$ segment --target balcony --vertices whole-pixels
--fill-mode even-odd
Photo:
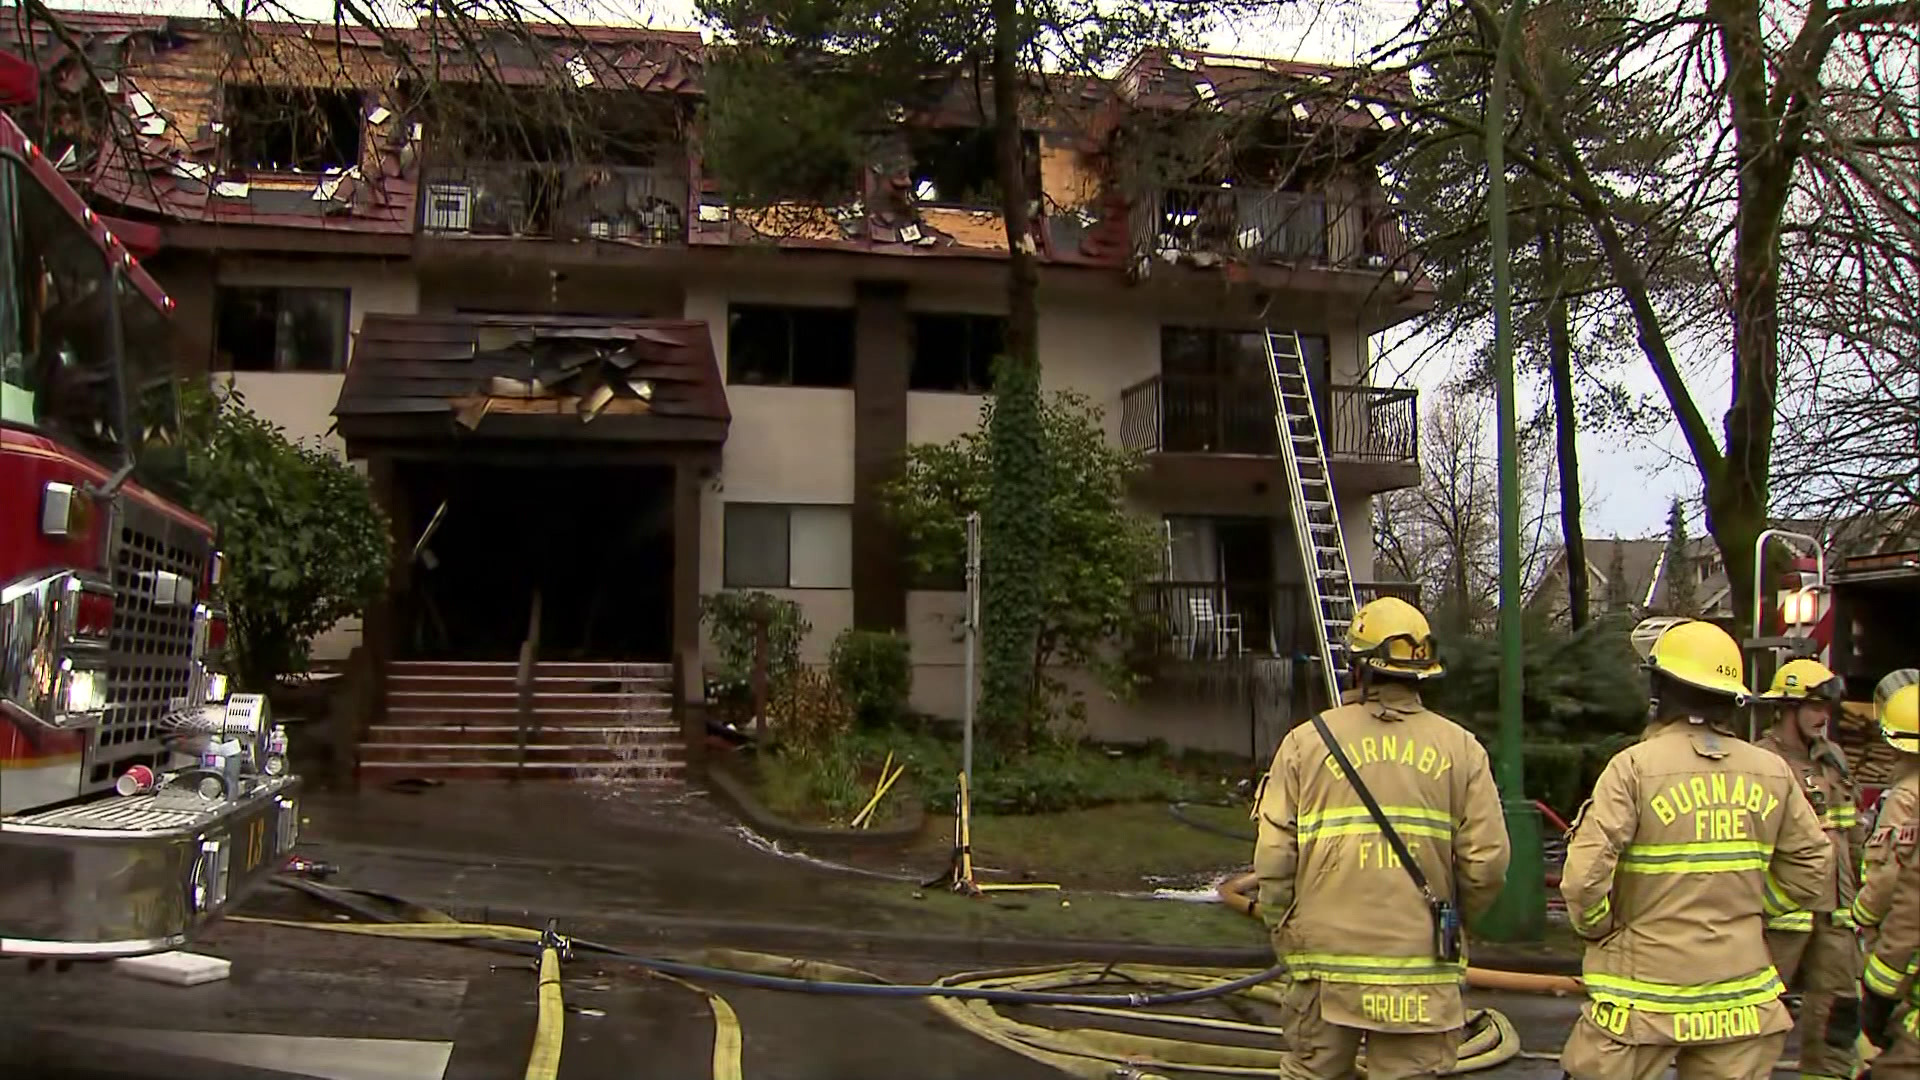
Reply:
[[[1385,270],[1405,252],[1400,229],[1377,201],[1274,189],[1185,185],[1156,188],[1135,220],[1135,255],[1166,262],[1209,266],[1224,261],[1340,269]]]
[[[679,245],[686,241],[687,180],[680,171],[661,168],[495,162],[429,168],[421,183],[420,230],[428,236],[578,240],[593,239],[639,246]]]
[[[1277,478],[1273,464],[1277,451],[1271,388],[1254,380],[1208,376],[1154,376],[1121,391],[1121,442],[1126,449],[1149,455],[1151,470],[1178,490],[1215,480],[1232,486]],[[1336,486],[1346,493],[1373,493],[1419,483],[1417,390],[1336,384],[1315,387],[1321,430]]]
[[[1298,584],[1227,582],[1167,582],[1148,583],[1136,596],[1136,609],[1142,618],[1143,634],[1138,652],[1161,659],[1204,662],[1248,657],[1292,657],[1312,652],[1313,646],[1304,586]],[[1356,601],[1362,604],[1389,594],[1419,604],[1419,585],[1401,582],[1355,582]]]

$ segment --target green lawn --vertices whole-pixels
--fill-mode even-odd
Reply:
[[[978,878],[983,881],[1057,883],[1074,890],[1141,891],[1173,881],[1202,881],[1244,868],[1250,862],[1252,844],[1199,830],[1176,819],[1163,802],[1114,805],[1052,814],[1020,815],[975,815],[971,841]],[[875,868],[896,869],[905,866],[935,871],[947,862],[953,843],[953,819],[948,815],[930,815],[926,830],[910,850],[834,856]],[[1187,807],[1187,815],[1230,832],[1251,832],[1244,811],[1220,807]]]

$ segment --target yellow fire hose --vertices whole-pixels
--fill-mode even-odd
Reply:
[[[1279,1050],[1207,1040],[1205,1034],[1222,1033],[1279,1047],[1283,1033],[1278,1027],[1217,1018],[1083,1004],[1040,1004],[1054,1014],[1145,1022],[1200,1034],[1185,1038],[1145,1035],[1096,1027],[1055,1027],[1011,1019],[989,1002],[930,996],[927,1003],[956,1025],[989,1042],[1084,1080],[1106,1080],[1121,1070],[1141,1080],[1165,1080],[1162,1070],[1220,1076],[1272,1076],[1282,1055]],[[499,941],[541,945],[539,1016],[526,1080],[557,1080],[564,1026],[558,967],[567,943],[527,927],[440,921],[417,923],[327,923],[232,916],[233,921],[388,938],[464,943]],[[1197,990],[1222,986],[1252,973],[1218,969],[1079,964],[964,973],[941,978],[935,985],[964,991],[1077,992],[1117,979],[1134,989],[1148,985]],[[696,964],[706,968],[826,984],[894,985],[872,973],[838,964],[717,948],[700,953]],[[1454,1074],[1496,1067],[1520,1053],[1518,1034],[1507,1018],[1490,1009],[1471,1012]],[[648,972],[704,995],[714,1015],[715,1035],[711,1069],[714,1080],[742,1080],[743,1033],[734,1010],[721,995],[670,973]],[[1265,983],[1237,990],[1236,996],[1273,1005],[1284,995],[1284,987]]]

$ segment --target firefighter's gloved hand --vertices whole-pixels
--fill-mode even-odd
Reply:
[[[1878,994],[1869,989],[1863,988],[1860,1009],[1861,1033],[1875,1049],[1886,1050],[1893,1041],[1892,1023],[1893,1015],[1898,1003],[1895,999]]]

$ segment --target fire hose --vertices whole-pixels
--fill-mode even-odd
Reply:
[[[741,1080],[743,1037],[737,1016],[722,996],[697,984],[716,983],[754,989],[866,998],[921,999],[956,1025],[989,1042],[1084,1080],[1129,1076],[1141,1080],[1163,1080],[1166,1072],[1223,1076],[1273,1076],[1284,1052],[1259,1046],[1086,1027],[1058,1028],[1012,1019],[999,1006],[1040,1006],[1063,1014],[1153,1023],[1190,1032],[1236,1035],[1279,1047],[1284,1033],[1276,1026],[1186,1014],[1142,1011],[1232,996],[1276,1006],[1284,995],[1282,965],[1255,972],[1126,964],[1079,964],[959,973],[925,985],[895,984],[867,971],[837,964],[726,949],[703,950],[695,962],[646,956],[615,947],[521,926],[467,923],[394,897],[285,878],[275,880],[369,921],[318,922],[233,916],[234,921],[319,931],[464,944],[540,957],[540,1015],[526,1080],[556,1080],[564,1032],[558,965],[576,953],[629,964],[706,996],[714,1019],[713,1080]],[[1471,1010],[1454,1074],[1496,1067],[1520,1054],[1519,1035],[1509,1020],[1497,1011]],[[361,898],[395,901],[416,921],[405,921]],[[1089,992],[1113,983],[1130,987],[1127,993]],[[1142,987],[1171,988],[1148,993]]]

